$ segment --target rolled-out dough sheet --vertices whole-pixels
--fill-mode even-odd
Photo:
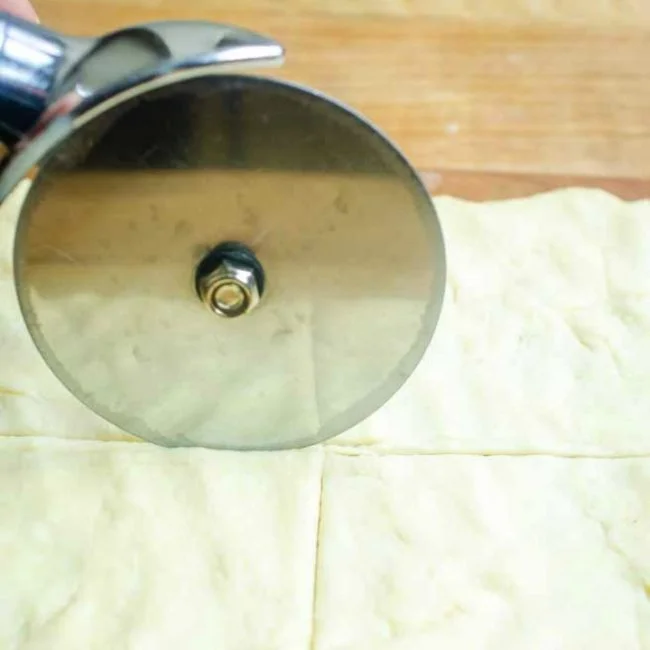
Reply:
[[[313,584],[322,450],[257,454],[162,449],[146,444],[48,440],[0,440],[0,649],[5,650],[216,650],[307,650],[311,633]]]
[[[333,454],[326,459],[322,504],[313,650],[646,650],[650,645],[650,459],[630,460],[438,456],[371,456],[349,457]]]
[[[442,222],[448,254],[448,286],[440,324],[424,359],[405,387],[378,412],[332,444],[377,446],[389,450],[585,454],[650,454],[650,201],[627,203],[598,190],[570,189],[518,200],[478,204],[443,197],[435,200]]]
[[[650,204],[626,204],[599,192],[573,190],[507,203],[476,205],[448,198],[437,201],[447,240],[450,269],[448,292],[441,325],[423,363],[399,394],[367,422],[323,448],[268,454],[244,454],[157,448],[147,444],[61,440],[42,436],[115,439],[123,435],[84,408],[52,376],[30,342],[13,296],[10,261],[10,218],[0,217],[0,436],[38,436],[0,439],[0,648],[8,650],[203,650],[432,650],[644,650],[650,647],[650,459],[564,459],[526,454],[604,455],[649,454],[650,293]],[[513,457],[469,455],[508,451]]]

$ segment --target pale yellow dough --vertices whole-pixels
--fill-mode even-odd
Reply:
[[[322,505],[314,650],[647,650],[650,646],[650,460],[625,460],[536,458],[395,456],[379,457],[333,457],[327,460]]]
[[[53,377],[32,346],[20,316],[13,291],[10,264],[12,215],[6,209],[0,216],[0,606],[0,650],[560,650],[650,650],[650,202],[625,203],[598,191],[569,190],[523,200],[478,205],[447,198],[436,200],[446,236],[449,259],[448,291],[440,327],[424,361],[402,390],[372,418],[327,445],[294,452],[240,454],[200,450],[172,450],[117,440],[124,435],[84,408]]]
[[[4,439],[0,444],[0,649],[5,650],[135,650],[306,650],[311,633],[314,566],[322,453],[318,450],[264,454],[169,450],[143,444]]]
[[[426,650],[439,647],[448,650],[647,650],[650,646],[650,459],[580,459],[405,455],[349,455],[324,449],[263,454],[159,449],[147,444],[4,438],[0,443],[0,647],[4,650],[214,650]]]

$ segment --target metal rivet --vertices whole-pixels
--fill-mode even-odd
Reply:
[[[228,318],[234,318],[249,312],[256,307],[260,300],[261,295],[255,268],[241,259],[229,259],[225,257],[219,261],[217,268],[210,272],[206,272],[197,276],[197,288],[199,296],[205,305],[216,314]]]

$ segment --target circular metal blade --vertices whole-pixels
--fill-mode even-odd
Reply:
[[[127,432],[160,444],[242,449],[274,449],[308,445],[343,432],[375,411],[399,388],[418,363],[431,338],[441,307],[446,268],[441,234],[429,196],[402,155],[370,125],[349,110],[309,90],[270,79],[235,76],[212,76],[181,83],[125,102],[83,125],[44,161],[21,214],[16,238],[15,269],[20,304],[32,337],[53,372],[86,405]],[[253,251],[265,271],[265,291],[256,309],[236,319],[221,318],[199,301],[193,278],[197,265],[211,248],[223,242],[240,242]]]

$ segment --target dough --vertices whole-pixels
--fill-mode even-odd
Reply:
[[[206,650],[307,650],[311,631],[314,566],[322,453],[319,449],[268,454],[243,454],[197,450],[168,450],[145,444],[6,439],[0,442],[0,649],[5,650]]]
[[[650,201],[627,203],[598,190],[570,189],[508,202],[478,204],[447,198],[436,199],[445,234],[448,257],[448,288],[440,324],[423,362],[404,387],[387,405],[359,426],[333,442],[340,445],[370,445],[390,450],[618,455],[650,454]]]
[[[643,650],[650,647],[650,459],[583,459],[361,454],[326,451],[322,489],[323,449],[314,448],[297,452],[247,453],[163,449],[147,444],[6,438],[0,442],[0,646],[5,650],[164,650],[169,649],[414,650],[435,648],[485,650]]]
[[[644,650],[650,647],[650,459],[628,460],[428,456],[345,457],[334,454],[327,458],[323,492],[315,612],[315,650]]]
[[[440,324],[423,362],[401,391],[378,412],[351,431],[331,442],[336,445],[371,446],[389,450],[580,454],[601,455],[650,453],[647,423],[650,419],[650,202],[627,203],[598,190],[571,189],[508,202],[475,204],[445,197],[436,200],[446,239],[449,269],[446,299]],[[10,273],[11,237],[16,206],[6,205],[0,217],[0,359],[0,434],[113,439],[125,438],[123,433],[86,409],[59,384],[34,349],[20,317]],[[310,428],[318,417],[309,382],[296,386],[297,402],[304,406],[297,416]],[[72,333],[70,338],[84,355],[93,353],[93,341]],[[296,340],[295,359],[300,368],[310,343]],[[330,382],[329,404],[340,400],[335,383]],[[363,311],[361,301],[354,308]]]
[[[456,650],[644,650],[650,647],[650,458],[611,458],[649,454],[650,374],[650,203],[627,204],[597,191],[570,190],[519,201],[477,205],[444,197],[437,202],[446,235],[450,267],[447,300],[435,340],[414,376],[385,407],[352,431],[320,448],[267,454],[163,449],[144,443],[59,440],[55,437],[116,439],[124,436],[78,403],[50,373],[27,337],[13,294],[8,244],[0,257],[0,646],[4,650],[214,650]],[[10,217],[0,214],[0,243],[10,242]],[[549,455],[602,455],[610,458],[558,458]]]

